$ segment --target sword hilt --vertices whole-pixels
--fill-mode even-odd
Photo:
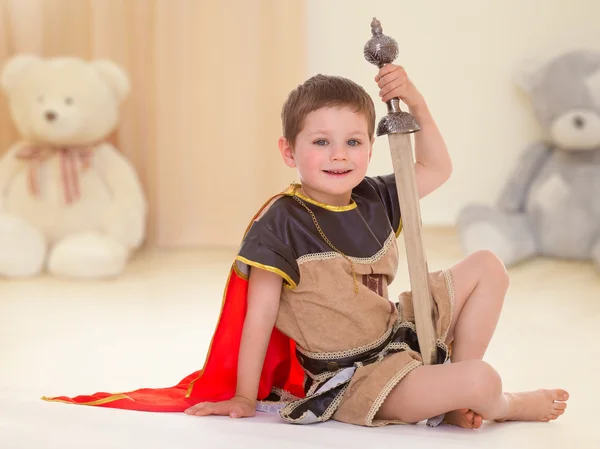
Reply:
[[[365,59],[379,68],[394,61],[398,55],[398,43],[392,38],[384,34],[380,21],[374,17],[371,23],[371,27],[372,37],[364,44],[363,52]],[[410,113],[401,111],[399,98],[394,98],[387,101],[388,110],[388,114],[380,120],[377,129],[377,136],[396,133],[405,134],[415,132],[421,130],[414,117]]]

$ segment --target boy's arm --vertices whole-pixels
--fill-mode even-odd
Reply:
[[[422,129],[418,132],[414,133],[415,153],[415,171],[419,198],[422,198],[434,191],[448,180],[452,171],[452,164],[450,156],[444,140],[430,112],[425,100],[419,102],[410,106],[409,111],[415,118]]]
[[[256,401],[260,377],[268,345],[275,323],[278,312],[283,280],[280,276],[271,272],[253,267],[250,271],[248,293],[248,307],[242,333],[238,365],[238,381],[236,395],[251,401]]]
[[[185,411],[186,414],[199,416],[216,415],[227,415],[233,418],[251,417],[255,415],[255,411],[260,378],[268,345],[278,313],[283,280],[280,276],[265,270],[253,267],[250,271],[249,278],[247,311],[242,332],[238,362],[238,379],[235,397],[230,400],[213,403],[208,402],[196,404]]]
[[[422,198],[435,190],[447,181],[452,171],[452,165],[448,150],[439,130],[431,114],[424,98],[409,78],[403,67],[392,64],[387,64],[380,69],[375,79],[381,89],[379,95],[384,103],[394,98],[400,98],[408,107],[409,111],[415,118],[422,129],[414,134],[415,150],[415,171],[419,198]]]

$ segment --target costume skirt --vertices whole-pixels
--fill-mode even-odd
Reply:
[[[423,364],[416,332],[411,291],[401,293],[397,304],[398,318],[392,327],[377,340],[367,345],[333,353],[311,353],[298,348],[297,356],[305,372],[305,398],[295,398],[282,391],[276,391],[258,406],[258,410],[269,411],[277,410],[284,420],[297,424],[308,424],[326,421],[330,419],[362,426],[383,426],[389,424],[402,424],[402,421],[385,421],[376,419],[377,412],[395,386],[410,372]],[[434,304],[433,316],[437,334],[436,363],[440,364],[449,361],[450,352],[446,342],[454,306],[454,287],[450,270],[441,270],[429,274],[430,283]]]

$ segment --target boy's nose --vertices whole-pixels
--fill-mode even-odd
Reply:
[[[331,159],[334,160],[346,160],[347,158],[347,153],[346,149],[342,146],[333,146],[331,154]]]

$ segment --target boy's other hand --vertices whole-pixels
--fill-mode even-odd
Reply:
[[[203,416],[213,415],[228,416],[232,418],[239,418],[255,416],[256,410],[255,411],[256,402],[239,396],[236,396],[230,400],[218,402],[205,402],[197,404],[184,411],[187,415]]]
[[[390,63],[381,68],[375,78],[375,80],[380,88],[379,94],[383,102],[387,102],[393,98],[398,97],[409,107],[417,105],[423,101],[423,97],[409,78],[404,68]]]

